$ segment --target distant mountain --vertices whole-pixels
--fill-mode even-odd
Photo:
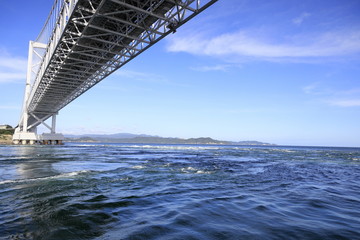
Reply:
[[[139,134],[123,133],[117,133],[115,134],[91,134],[73,135],[65,135],[66,138],[80,138],[84,137],[97,138],[117,139],[129,138],[142,137],[157,137],[155,136],[143,134]]]
[[[274,145],[257,141],[241,141],[237,142],[216,140],[209,137],[191,138],[187,139],[177,138],[167,138],[142,134],[118,133],[116,134],[110,134],[106,135],[102,134],[95,134],[73,135],[65,135],[66,139],[65,140],[69,142],[94,142],[117,143],[128,143],[163,144],[199,144],[206,145],[204,144],[223,145]]]

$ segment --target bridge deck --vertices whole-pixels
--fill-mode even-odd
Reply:
[[[25,108],[28,114],[28,129],[34,128],[106,77],[164,37],[215,2],[217,0],[208,0],[203,2],[191,0],[65,0],[59,9],[56,26],[47,45],[42,61],[32,85],[28,100]]]

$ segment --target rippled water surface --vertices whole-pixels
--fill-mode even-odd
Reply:
[[[0,146],[0,239],[360,239],[360,148],[266,147],[157,145],[91,144],[67,144],[63,146]]]

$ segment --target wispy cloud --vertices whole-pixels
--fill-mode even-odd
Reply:
[[[360,95],[360,88],[354,88],[352,89],[337,91],[338,94],[345,95],[352,95],[356,94]]]
[[[181,87],[187,87],[189,86],[185,83],[181,83],[174,81],[172,81],[171,77],[164,76],[159,74],[146,72],[142,72],[124,69],[121,69],[114,73],[114,76],[120,77],[120,79],[124,79],[123,78],[131,80],[139,81],[144,83],[148,83],[152,85],[150,89],[145,86],[147,84],[142,84],[141,90],[151,91],[152,89],[153,84]]]
[[[0,109],[5,110],[20,110],[21,108],[19,106],[9,105],[0,105]]]
[[[156,74],[150,73],[127,70],[125,70],[121,69],[116,72],[115,73],[116,76],[120,76],[121,77],[139,81],[149,82],[156,83],[166,83],[169,81],[164,77]]]
[[[335,94],[334,90],[332,90],[326,87],[323,87],[321,82],[315,82],[306,86],[302,89],[304,93],[311,95],[331,95]]]
[[[225,72],[229,70],[232,66],[228,64],[220,64],[218,65],[208,66],[204,66],[192,67],[191,69],[196,71],[205,72],[216,71],[220,71]]]
[[[1,51],[0,54],[0,83],[12,83],[25,82],[27,61],[26,59],[19,57],[10,56],[10,55]]]
[[[343,107],[360,107],[360,98],[356,99],[335,99],[327,101],[330,105],[338,106]]]
[[[17,57],[7,56],[0,56],[0,67],[6,68],[10,70],[25,71],[26,69],[27,64],[27,60],[23,58]],[[0,54],[1,55],[1,52]]]
[[[24,78],[25,80],[25,77],[27,76],[22,73],[13,73],[5,72],[1,72],[1,68],[0,71],[0,83],[3,82],[11,82],[23,80],[24,80],[24,83],[25,82]]]
[[[241,31],[223,34],[212,37],[206,36],[206,34],[180,34],[176,37],[170,38],[167,50],[171,52],[185,52],[196,55],[203,55],[217,57],[234,58],[246,60],[246,58],[272,61],[271,60],[302,58],[312,58],[333,57],[346,56],[360,53],[360,30],[349,30],[341,32],[325,32],[314,35],[310,35],[289,36],[286,42],[274,41],[273,36],[261,36],[254,34],[250,31]]]
[[[311,14],[307,12],[303,12],[301,15],[293,19],[292,18],[292,22],[296,25],[301,25],[305,19],[306,19],[311,16]]]
[[[346,107],[359,107],[360,105],[360,88],[344,89],[341,90],[323,86],[324,85],[320,82],[316,82],[302,88],[305,94],[317,96],[320,100],[321,102],[326,103],[326,104],[331,106]]]

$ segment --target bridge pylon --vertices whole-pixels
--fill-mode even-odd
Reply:
[[[56,133],[56,118],[57,112],[53,112],[41,113],[42,118],[35,112],[30,112],[28,107],[29,103],[30,94],[33,81],[33,73],[37,73],[39,66],[43,59],[43,54],[40,52],[47,48],[47,45],[39,42],[30,41],[29,45],[28,60],[27,72],[24,99],[22,112],[20,121],[18,125],[15,129],[13,136],[13,143],[16,144],[30,145],[39,144],[54,144],[58,145],[63,143],[64,137],[61,133]],[[50,133],[37,134],[37,126],[41,124],[50,129]],[[52,122],[51,127],[44,121],[50,117],[52,117]],[[30,117],[37,120],[30,126],[28,121]]]

